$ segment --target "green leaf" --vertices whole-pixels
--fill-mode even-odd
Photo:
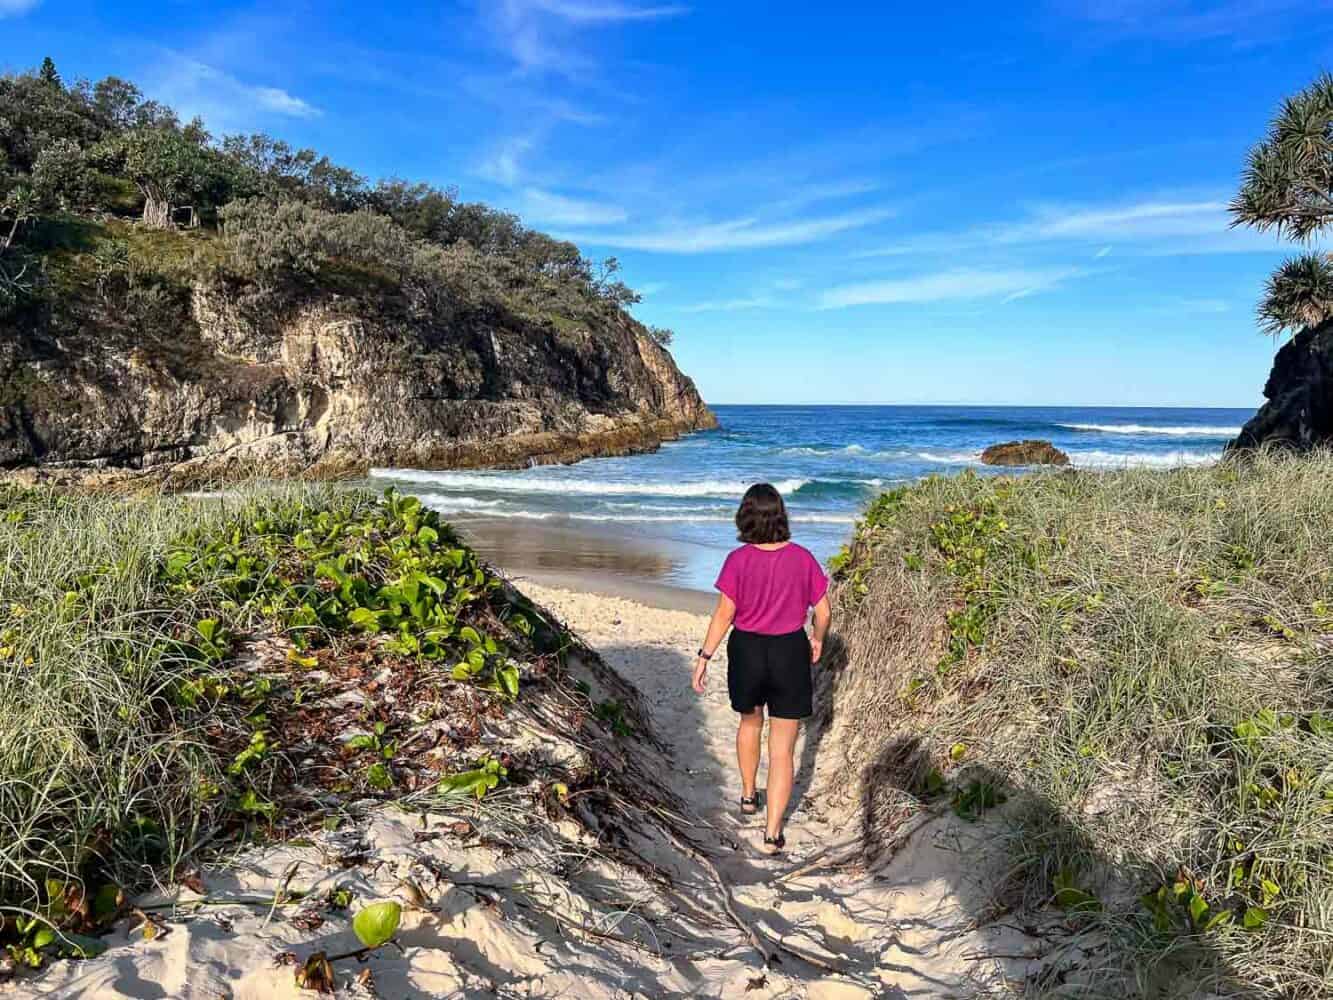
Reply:
[[[398,902],[384,901],[367,906],[358,912],[353,919],[353,930],[363,946],[369,949],[377,948],[392,940],[398,929],[401,917],[401,906]]]
[[[87,959],[95,957],[106,951],[107,945],[100,939],[86,935],[64,932],[59,942],[61,954],[72,958]]]
[[[481,637],[477,630],[471,626],[464,626],[458,633],[460,639],[474,645],[480,645],[482,641]]]
[[[40,949],[50,944],[56,940],[56,933],[54,929],[48,925],[44,925],[36,930],[31,941],[31,947],[35,949]]]
[[[1205,899],[1200,894],[1196,893],[1191,898],[1188,905],[1190,914],[1196,925],[1202,923],[1209,910],[1209,906]]]
[[[274,803],[262,801],[253,789],[248,789],[238,798],[236,806],[237,810],[245,814],[260,815],[272,820],[277,811],[277,807]]]
[[[1267,911],[1259,907],[1250,906],[1244,913],[1242,923],[1244,928],[1248,930],[1255,930],[1261,927],[1267,922],[1268,916]]]
[[[371,787],[381,791],[386,791],[393,787],[393,779],[387,767],[382,763],[376,763],[369,768],[367,774],[367,781]]]
[[[366,607],[356,607],[351,610],[347,616],[349,622],[352,626],[368,632],[378,630],[380,626],[380,621],[378,613]]]
[[[498,671],[498,678],[504,690],[510,698],[516,698],[519,691],[519,672],[513,664],[507,664]]]
[[[93,899],[92,908],[93,913],[99,920],[110,916],[117,910],[120,904],[121,892],[120,887],[113,883],[107,883],[99,888]]]
[[[1203,929],[1205,931],[1210,931],[1217,927],[1231,922],[1234,917],[1234,913],[1229,910],[1221,910],[1216,913],[1208,920]]]
[[[478,770],[472,770],[442,777],[437,788],[444,794],[472,792],[486,777],[485,772]]]
[[[373,736],[362,734],[353,737],[347,740],[344,745],[349,749],[356,750],[376,748],[377,742]]]

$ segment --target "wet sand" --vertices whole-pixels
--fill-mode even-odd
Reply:
[[[711,612],[716,596],[709,586],[724,556],[713,548],[692,542],[636,533],[629,527],[606,525],[584,528],[547,520],[452,516],[450,520],[469,544],[485,559],[521,586],[525,580],[570,591],[629,599],[653,607],[699,613]]]

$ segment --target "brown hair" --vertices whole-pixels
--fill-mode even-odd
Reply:
[[[746,543],[761,544],[788,541],[790,537],[788,518],[782,497],[771,484],[759,483],[751,486],[746,492],[735,517],[739,540]]]

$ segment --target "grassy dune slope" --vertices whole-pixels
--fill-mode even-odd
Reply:
[[[1328,996],[1333,981],[1333,455],[1294,460],[1266,456],[1207,469],[931,479],[879,499],[838,561],[838,627],[846,650],[837,670],[825,753],[837,753],[862,798],[865,842],[873,844],[911,799],[932,801],[970,818],[991,809],[1008,839],[1013,871],[996,909],[1050,908],[1085,938],[1077,981],[1053,966],[1042,986],[1062,995],[1175,996],[1199,995]]]
[[[508,832],[481,834],[526,843],[542,832],[526,829],[571,814],[592,831],[622,783],[653,796],[654,778],[635,772],[624,735],[644,729],[631,692],[547,615],[502,581],[415,499],[330,489],[288,488],[193,500],[184,497],[104,498],[12,489],[0,493],[0,970],[98,950],[95,936],[130,911],[124,899],[148,885],[199,884],[191,873],[219,852],[337,826],[354,811],[388,801],[421,813],[462,799],[479,801],[497,787],[522,819],[494,820]],[[638,813],[621,796],[617,821],[628,831]],[[559,744],[576,748],[554,759],[542,747]],[[570,652],[585,683],[570,676]]]

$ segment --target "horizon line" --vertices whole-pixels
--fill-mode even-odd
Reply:
[[[987,403],[965,402],[924,402],[904,403],[882,402],[766,402],[762,403],[746,402],[710,402],[705,400],[706,406],[795,407],[888,407],[911,408],[943,407],[970,408],[1043,409],[1200,409],[1257,411],[1263,404],[1248,405],[1192,404],[1123,404],[1089,403],[1070,404],[1054,403]]]

